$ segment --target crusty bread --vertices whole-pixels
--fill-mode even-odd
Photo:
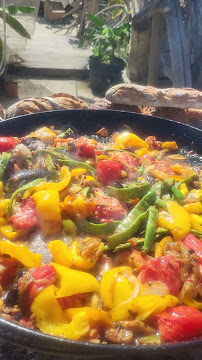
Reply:
[[[133,84],[119,84],[109,89],[106,93],[106,99],[110,101],[115,104],[120,104],[134,106],[134,105],[152,107],[169,107],[185,109],[202,109],[202,92],[194,89],[188,88],[176,89],[178,88],[160,89],[149,86],[144,86]]]
[[[142,114],[155,116],[173,120],[184,123],[188,123],[191,121],[201,121],[202,119],[202,110],[188,109],[170,108],[164,107],[154,108],[148,107],[144,107],[142,110]]]
[[[88,105],[83,101],[71,95],[62,93],[54,94],[47,97],[37,97],[25,99],[18,102],[10,106],[7,110],[6,114],[6,118],[16,117],[17,116],[47,111],[67,109],[88,109]]]
[[[133,112],[141,113],[141,108],[138,106],[131,106],[119,104],[114,104],[109,101],[105,98],[103,98],[98,100],[90,106],[91,109],[98,110],[103,110],[107,109],[112,110],[119,110]]]

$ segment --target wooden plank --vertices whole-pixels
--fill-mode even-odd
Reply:
[[[151,34],[150,51],[149,55],[148,74],[148,78],[147,82],[149,86],[150,85],[158,87],[159,74],[160,60],[160,32],[161,14],[157,13],[153,15],[152,20],[152,30]]]
[[[169,0],[170,11],[164,14],[167,26],[168,39],[170,51],[172,69],[173,77],[173,87],[191,87],[192,85],[189,53],[187,43],[184,25],[179,0]]]

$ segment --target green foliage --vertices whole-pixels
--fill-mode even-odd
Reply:
[[[121,55],[119,54],[126,55],[127,51],[127,47],[129,42],[130,36],[130,24],[126,23],[118,27],[113,28],[107,24],[104,20],[96,16],[87,13],[87,18],[92,22],[93,26],[85,29],[84,35],[81,39],[80,44],[80,48],[85,44],[92,46],[93,55],[99,62],[104,63],[113,63],[116,57]]]
[[[25,14],[29,14],[31,13],[36,9],[32,7],[20,6],[15,6],[11,5],[7,7],[7,10],[10,15],[14,15],[18,12],[24,13]]]

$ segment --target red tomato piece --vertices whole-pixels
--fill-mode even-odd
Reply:
[[[0,152],[4,152],[14,149],[17,144],[17,142],[15,138],[11,137],[0,137]]]
[[[84,137],[83,137],[76,139],[76,154],[81,157],[84,158],[90,158],[95,157],[95,144],[88,139]]]
[[[0,286],[4,287],[8,285],[13,282],[16,276],[17,272],[17,263],[16,259],[12,258],[8,258],[0,257]]]
[[[50,285],[53,284],[56,279],[56,272],[53,266],[49,264],[44,264],[39,267],[35,268],[33,268],[29,273],[32,279],[29,283],[27,287],[27,296],[28,304],[30,304],[31,305],[35,297],[44,289]]]
[[[62,308],[63,309],[65,309],[77,307],[82,307],[83,305],[84,294],[77,294],[70,296],[56,299]]]
[[[173,308],[169,308],[164,312],[156,317],[161,340],[165,342],[173,342],[187,340],[196,337],[202,336],[202,313],[198,310],[192,307],[186,306],[181,306]]]
[[[20,206],[15,214],[11,217],[11,221],[13,222],[13,226],[17,228],[24,229],[29,229],[38,224],[38,215],[36,210],[36,206],[34,201],[32,197],[27,197],[29,198],[24,199],[21,206]]]
[[[122,166],[118,163],[114,161],[108,160],[100,160],[97,166],[97,177],[99,182],[104,185],[107,185],[115,183],[117,180],[121,180],[122,176],[121,172]]]
[[[156,169],[165,173],[169,173],[168,174],[172,172],[172,169],[170,165],[167,161],[155,161],[154,166],[155,164],[155,169]]]
[[[116,151],[118,152],[113,153],[111,157],[110,156],[110,160],[114,161],[120,164],[122,168],[126,173],[128,178],[132,179],[134,178],[137,172],[137,168],[139,161],[140,160],[135,159],[133,156],[126,152],[120,152]]]
[[[94,210],[94,216],[96,220],[100,222],[104,222],[116,220],[121,220],[124,215],[126,215],[126,210],[122,204],[121,205],[120,201],[115,198],[107,196],[103,196],[97,195],[94,198],[95,205]]]
[[[193,235],[191,233],[187,235],[183,241],[183,245],[184,245],[188,248],[194,250],[196,254],[199,259],[199,262],[202,266],[202,242]]]
[[[139,279],[142,284],[152,281],[159,281],[165,284],[168,288],[170,292],[170,294],[177,296],[179,294],[180,288],[180,265],[178,260],[176,260],[173,256],[167,255],[169,256],[163,256],[159,258],[149,260],[146,264],[142,266],[141,271],[139,275]]]
[[[151,154],[147,153],[149,154],[146,154],[142,156],[141,155],[140,162],[141,164],[145,164],[147,166],[153,165],[154,163],[154,158]]]

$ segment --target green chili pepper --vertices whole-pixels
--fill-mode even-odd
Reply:
[[[116,248],[119,245],[123,243],[127,240],[129,239],[136,234],[144,222],[146,222],[147,216],[148,216],[148,212],[147,211],[143,213],[142,213],[135,218],[129,228],[126,229],[109,236],[108,240],[109,242],[109,247],[112,249]],[[121,224],[116,228],[118,229],[121,225]]]
[[[173,186],[174,182],[174,180],[172,179],[166,179],[165,181],[161,181],[156,183],[154,186],[155,189],[157,193],[157,196],[161,197],[162,195],[166,194],[170,191],[172,186]]]
[[[112,152],[116,151],[121,152],[125,152],[129,153],[132,157],[137,158],[137,155],[124,149],[106,149],[103,151],[108,152]]]
[[[69,160],[59,159],[58,157],[57,161],[62,164],[69,166],[71,168],[75,168],[79,167],[80,169],[80,167],[84,168],[88,170],[95,175],[96,173],[95,169],[90,165],[82,162],[77,161],[70,159]]]
[[[80,192],[83,196],[87,197],[88,195],[88,193],[90,189],[90,187],[87,187],[83,188]]]
[[[165,236],[169,234],[170,233],[169,230],[159,227],[156,229],[156,240],[158,240],[161,236]]]
[[[183,184],[189,185],[191,183],[195,180],[196,176],[195,174],[192,174],[190,175],[186,178],[179,182],[177,186],[176,187],[178,188]]]
[[[198,230],[191,229],[190,232],[194,235],[198,237],[202,238],[202,232],[196,231]]]
[[[109,238],[109,244],[111,248],[114,248],[120,244],[131,238],[140,228],[146,219],[147,217],[147,210],[151,204],[152,205],[153,205],[156,199],[156,194],[155,190],[151,190],[147,195],[145,195],[131,211],[128,215],[121,223],[117,228],[115,234],[111,235]]]
[[[169,194],[164,195],[162,197],[163,201],[166,201],[164,202],[169,201],[171,200],[171,195]]]
[[[72,159],[68,156],[58,152],[54,150],[40,149],[41,150],[36,150],[34,154],[35,154],[35,156],[42,154],[40,153],[44,154],[45,153],[50,155],[56,158],[58,159],[56,160],[70,160]]]
[[[181,206],[182,205],[184,204],[185,197],[186,198],[184,194],[178,189],[175,187],[173,185],[171,189],[173,194]]]
[[[155,206],[158,208],[162,208],[166,210],[168,210],[167,206],[165,201],[164,201],[158,197],[157,198],[155,202]]]
[[[86,221],[88,220],[84,220],[80,222],[79,221],[78,225],[81,231],[89,233],[95,235],[107,235],[112,234],[120,223],[120,221],[115,221],[107,223],[97,224]]]
[[[158,216],[158,211],[154,206],[150,206],[148,212],[148,219],[146,229],[144,245],[143,249],[144,253],[146,253],[151,250],[151,248],[156,237],[157,220]]]
[[[147,344],[154,345],[159,345],[161,344],[161,340],[159,335],[151,335],[142,337],[136,339],[137,343],[143,345],[149,345]]]
[[[116,247],[113,251],[114,252],[120,251],[122,250],[126,250],[131,248],[131,243],[124,243],[126,244],[121,244]],[[111,248],[107,245],[106,244],[103,248],[103,251],[111,251]]]
[[[50,174],[51,179],[57,179],[58,177],[58,173],[56,169],[55,168],[52,158],[50,154],[47,154],[45,159],[45,163],[46,167]]]
[[[129,187],[119,188],[117,188],[110,186],[107,187],[108,193],[111,196],[119,199],[120,200],[128,201],[130,199],[141,198],[145,195],[146,195],[149,190],[151,186],[149,182],[148,182],[144,184],[134,184]]]
[[[69,235],[75,236],[77,231],[77,227],[71,219],[65,219],[67,220],[63,220],[62,223],[63,229],[66,234]]]
[[[143,175],[145,166],[144,162],[141,167],[138,168],[138,175],[139,177]]]
[[[31,182],[24,185],[16,190],[12,195],[10,199],[10,202],[8,206],[8,212],[11,213],[12,209],[12,205],[15,198],[18,193],[22,192],[38,185],[42,182],[46,180],[43,178],[39,178]]]
[[[6,169],[10,160],[11,156],[11,154],[6,152],[4,152],[3,151],[1,160],[0,165],[0,180],[2,180]]]

